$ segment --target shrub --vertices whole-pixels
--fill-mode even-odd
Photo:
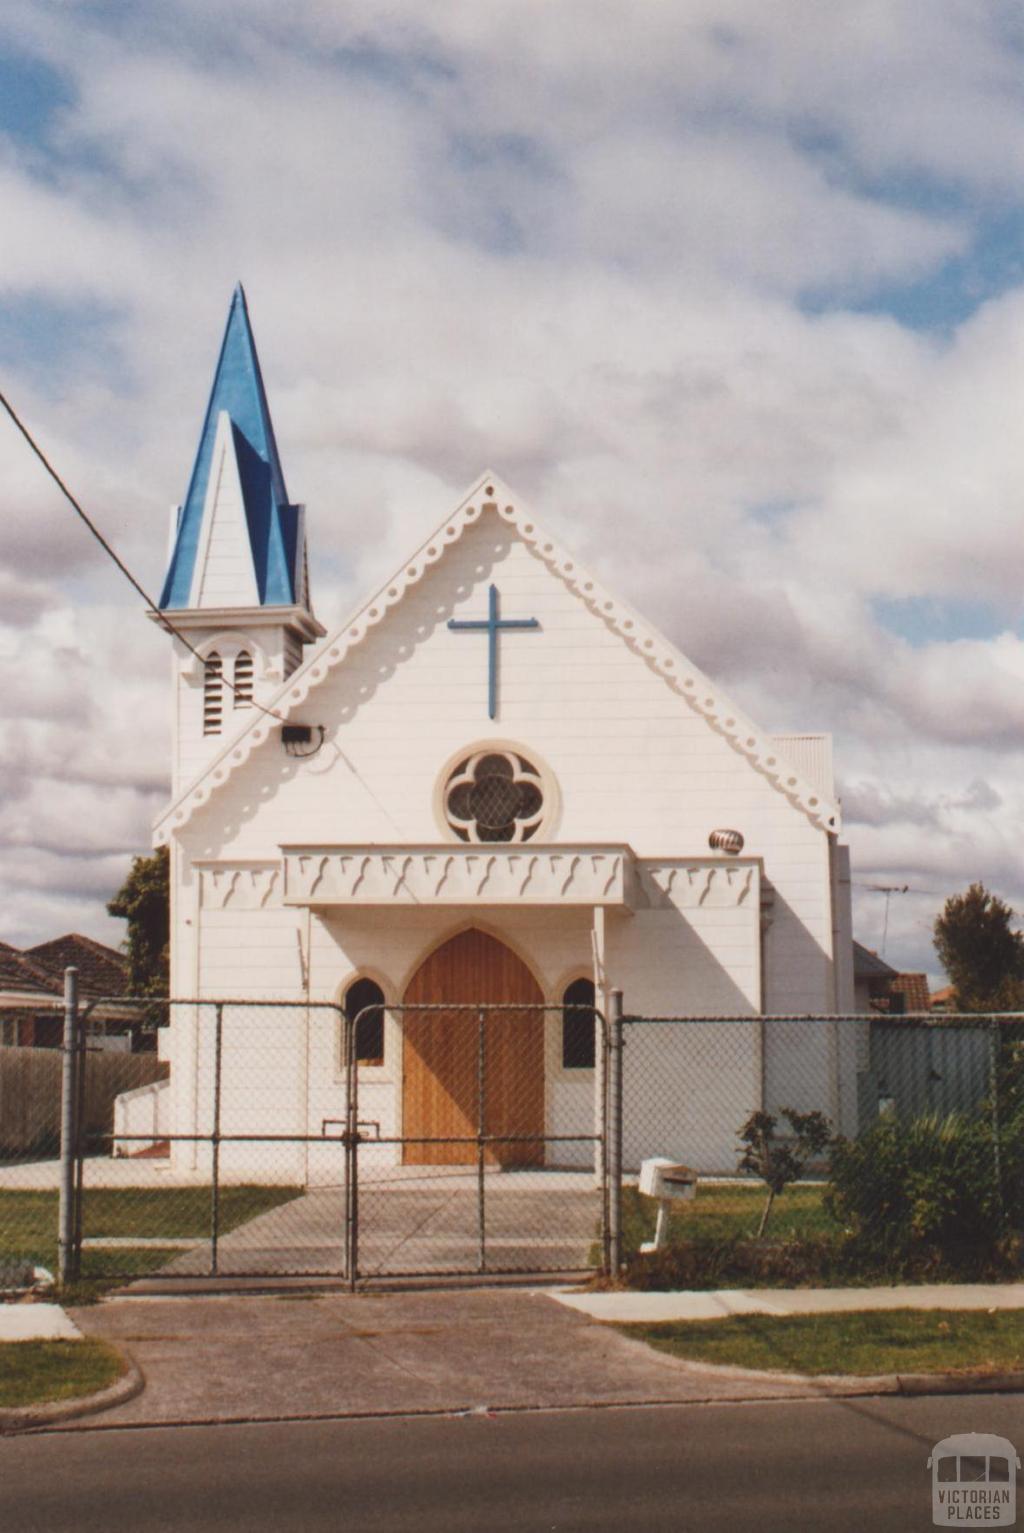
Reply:
[[[633,1257],[624,1274],[627,1286],[636,1290],[708,1289],[730,1286],[764,1285],[786,1287],[829,1283],[848,1276],[840,1243],[829,1237],[813,1236],[774,1243],[747,1237],[696,1236],[647,1255]]]
[[[884,1120],[856,1141],[840,1140],[833,1145],[831,1183],[824,1196],[827,1209],[846,1230],[853,1253],[860,1260],[905,1270],[988,1271],[1007,1264],[1011,1230],[1020,1224],[1021,1174],[1024,1168],[1024,1120],[1018,1119],[1001,1134],[1003,1199],[996,1180],[991,1123],[986,1115],[953,1114],[944,1118],[932,1113],[906,1121]]]
[[[775,1137],[777,1118],[764,1110],[752,1112],[738,1132],[743,1147],[737,1169],[755,1174],[765,1182],[768,1190],[756,1238],[763,1235],[775,1198],[801,1176],[807,1162],[824,1151],[830,1140],[830,1128],[827,1119],[818,1111],[801,1113],[792,1108],[782,1108],[782,1115],[790,1125],[791,1143],[778,1142]]]

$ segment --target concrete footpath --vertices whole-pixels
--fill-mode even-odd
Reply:
[[[551,1293],[558,1301],[593,1319],[614,1323],[656,1323],[677,1320],[704,1320],[752,1314],[781,1317],[799,1314],[896,1309],[933,1310],[969,1310],[1024,1309],[1024,1283],[1005,1284],[944,1284],[859,1288],[716,1290],[653,1292],[620,1291],[598,1292],[558,1291]]]
[[[733,1302],[723,1293],[692,1295],[575,1294],[507,1288],[419,1290],[357,1295],[200,1296],[172,1298],[119,1297],[71,1312],[82,1333],[106,1338],[130,1353],[146,1380],[145,1392],[101,1416],[66,1423],[67,1430],[193,1422],[298,1419],[320,1417],[801,1398],[831,1395],[908,1392],[900,1379],[832,1380],[708,1367],[663,1355],[580,1312],[583,1300],[620,1300],[620,1311],[602,1317],[614,1320],[663,1318],[653,1313],[629,1313],[625,1300],[685,1301],[692,1306]],[[894,1307],[899,1294],[913,1294],[913,1307],[924,1307],[930,1295],[942,1293],[945,1307],[1024,1307],[1024,1284],[990,1289],[830,1290],[829,1300],[852,1295],[851,1308]],[[815,1289],[747,1295],[775,1313],[830,1307]],[[1020,1388],[1021,1381],[996,1383],[995,1388]],[[749,1305],[716,1313],[753,1313]]]

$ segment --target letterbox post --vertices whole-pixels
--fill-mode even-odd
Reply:
[[[641,1254],[651,1254],[662,1249],[667,1242],[670,1201],[691,1201],[696,1197],[697,1173],[687,1165],[674,1162],[664,1157],[655,1157],[644,1160],[641,1164],[638,1185],[639,1193],[658,1200],[658,1208],[654,1240],[643,1243],[640,1247]]]

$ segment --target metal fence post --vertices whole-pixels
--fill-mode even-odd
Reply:
[[[215,1007],[213,1122],[211,1138],[212,1155],[211,1178],[211,1275],[218,1276],[220,1211],[220,1165],[223,1024],[223,1004],[218,1002]]]
[[[478,1122],[477,1147],[478,1225],[478,1270],[482,1273],[486,1271],[485,1159],[486,1107],[486,1009],[481,1005],[478,1009]]]
[[[75,1135],[74,1202],[75,1215],[73,1237],[73,1265],[76,1278],[81,1275],[81,1259],[83,1232],[84,1192],[84,1162],[87,1146],[88,1127],[86,1111],[88,1026],[92,1008],[91,1004],[83,1010],[79,1007],[76,1025],[77,1044],[75,1070]]]
[[[69,966],[64,972],[64,1011],[61,1108],[59,1218],[58,1239],[58,1281],[63,1285],[77,1278],[79,1265],[75,1239],[76,1225],[75,1169],[79,1133],[77,1080],[79,1064],[79,1047],[77,969]]]
[[[608,1105],[607,1122],[608,1146],[606,1160],[609,1184],[609,1268],[612,1278],[620,1274],[622,1262],[622,1179],[623,1157],[623,1088],[622,1065],[623,1031],[623,992],[614,988],[610,993],[610,1011],[608,1021],[608,1066],[607,1077]]]
[[[346,1124],[344,1138],[345,1193],[345,1210],[346,1220],[344,1257],[348,1289],[355,1293],[359,1267],[358,1150],[358,1068],[356,1043],[358,1022],[363,1013],[353,1018],[342,1012],[345,1043],[346,1073]]]
[[[993,1020],[989,1024],[989,1052],[992,1132],[993,1144],[993,1165],[996,1199],[997,1215],[1000,1231],[1003,1231],[1005,1223],[1001,1155],[1001,1137],[999,1087],[1000,1043],[998,1022]]]

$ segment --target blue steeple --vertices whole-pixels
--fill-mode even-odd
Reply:
[[[234,292],[187,494],[178,515],[174,546],[160,601],[161,608],[189,608],[220,418],[226,413],[230,424],[259,604],[265,606],[306,605],[301,507],[289,504],[242,284]]]

